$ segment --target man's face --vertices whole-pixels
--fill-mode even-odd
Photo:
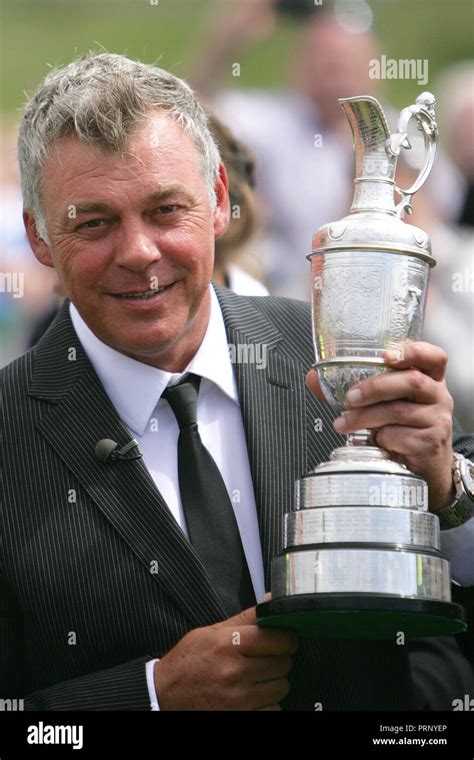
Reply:
[[[362,93],[375,94],[380,84],[369,77],[369,61],[379,55],[375,40],[370,34],[352,34],[346,31],[333,18],[319,19],[315,17],[314,22],[306,28],[299,53],[300,80],[305,92],[315,102],[320,117],[325,125],[333,128],[342,122],[345,130],[345,117],[337,99],[342,97],[358,96]]]
[[[55,267],[63,290],[75,305],[90,329],[106,344],[141,361],[172,371],[183,370],[202,340],[208,320],[210,303],[208,288],[213,268],[215,238],[224,232],[228,222],[228,205],[225,170],[221,174],[216,186],[218,201],[217,209],[212,213],[209,195],[193,141],[172,119],[162,113],[155,113],[131,136],[123,155],[114,155],[89,146],[72,136],[58,141],[56,151],[43,168],[43,204],[51,246],[34,239],[32,219],[26,214],[27,230],[36,255],[44,264]],[[159,292],[148,297],[149,292],[158,288]],[[143,299],[129,294],[147,294]]]

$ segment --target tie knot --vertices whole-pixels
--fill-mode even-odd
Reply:
[[[174,413],[179,426],[180,430],[197,423],[197,400],[201,378],[193,374],[189,374],[175,386],[167,387],[161,397],[167,400],[171,407]]]

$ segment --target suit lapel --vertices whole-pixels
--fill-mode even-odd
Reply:
[[[36,425],[69,469],[78,479],[99,508],[131,548],[153,578],[179,606],[194,626],[203,626],[225,617],[224,610],[210,583],[203,566],[172,515],[142,460],[104,464],[98,461],[94,452],[96,441],[109,437],[121,446],[131,439],[106,393],[78,339],[69,316],[69,302],[66,301],[54,323],[35,349],[34,373],[29,388],[30,395],[52,402]]]
[[[270,576],[271,560],[282,548],[284,514],[294,508],[294,483],[306,470],[305,385],[305,368],[289,359],[282,349],[282,334],[248,299],[239,297],[227,290],[216,286],[216,290],[224,316],[229,343],[234,348],[233,355],[239,357],[238,346],[255,344],[261,346],[259,357],[265,356],[265,362],[245,361],[236,360],[234,364],[258,513],[264,568],[266,589],[270,589]],[[245,358],[245,351],[240,351]]]
[[[255,299],[238,296],[225,288],[215,286],[225,321],[229,344],[234,347],[233,355],[238,358],[239,352],[234,348],[240,344],[261,346],[259,357],[265,356],[267,362],[235,361],[234,366],[240,401],[258,513],[266,587],[270,590],[271,560],[281,551],[283,544],[284,515],[295,508],[295,481],[313,469],[319,463],[328,459],[331,451],[344,443],[344,439],[333,431],[332,422],[336,414],[328,405],[320,402],[306,387],[306,374],[314,361],[309,312],[300,304],[296,306],[281,300],[258,299],[261,305],[257,308]],[[282,333],[275,325],[275,314],[279,323],[285,325]],[[265,314],[271,302],[272,319],[267,318]]]

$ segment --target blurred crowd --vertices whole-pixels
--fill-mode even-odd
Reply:
[[[188,79],[212,112],[212,126],[230,177],[232,220],[228,233],[216,243],[215,280],[241,293],[308,299],[310,290],[309,267],[305,257],[310,251],[312,235],[322,225],[340,218],[348,212],[353,192],[353,153],[351,132],[337,98],[372,94],[380,100],[394,130],[398,114],[384,96],[383,81],[369,78],[369,61],[381,57],[379,42],[370,28],[358,28],[353,21],[323,8],[306,16],[294,56],[288,62],[287,78],[279,91],[246,90],[238,87],[238,76],[220,79],[236,65],[242,49],[256,45],[274,32],[276,21],[276,0],[241,1],[216,16],[200,55],[188,73]],[[425,324],[425,339],[445,348],[449,356],[448,385],[455,399],[457,416],[467,430],[474,430],[474,61],[464,61],[444,71],[440,79],[427,87],[435,93],[442,146],[427,184],[414,198],[414,216],[405,220],[426,230],[432,239],[433,254],[438,263],[432,272]],[[24,294],[7,292],[5,277],[0,292],[0,364],[5,364],[35,342],[50,321],[61,298],[53,271],[40,266],[29,251],[22,225],[22,206],[15,156],[16,124],[2,125],[3,174],[1,180],[0,229],[0,273],[24,273]],[[396,182],[405,187],[416,174],[417,146],[400,166]],[[413,82],[413,101],[422,88]]]

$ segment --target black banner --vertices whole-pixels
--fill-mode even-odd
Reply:
[[[474,724],[470,710],[457,712],[411,713],[268,712],[263,714],[227,712],[148,713],[74,712],[0,712],[0,760],[14,760],[25,757],[83,757],[92,758],[117,757],[138,759],[159,756],[173,747],[178,752],[200,752],[224,754],[231,752],[246,755],[250,752],[288,751],[304,755],[311,751],[311,758],[327,758],[331,752],[336,757],[363,757],[454,758],[458,760],[471,760],[474,756]]]

